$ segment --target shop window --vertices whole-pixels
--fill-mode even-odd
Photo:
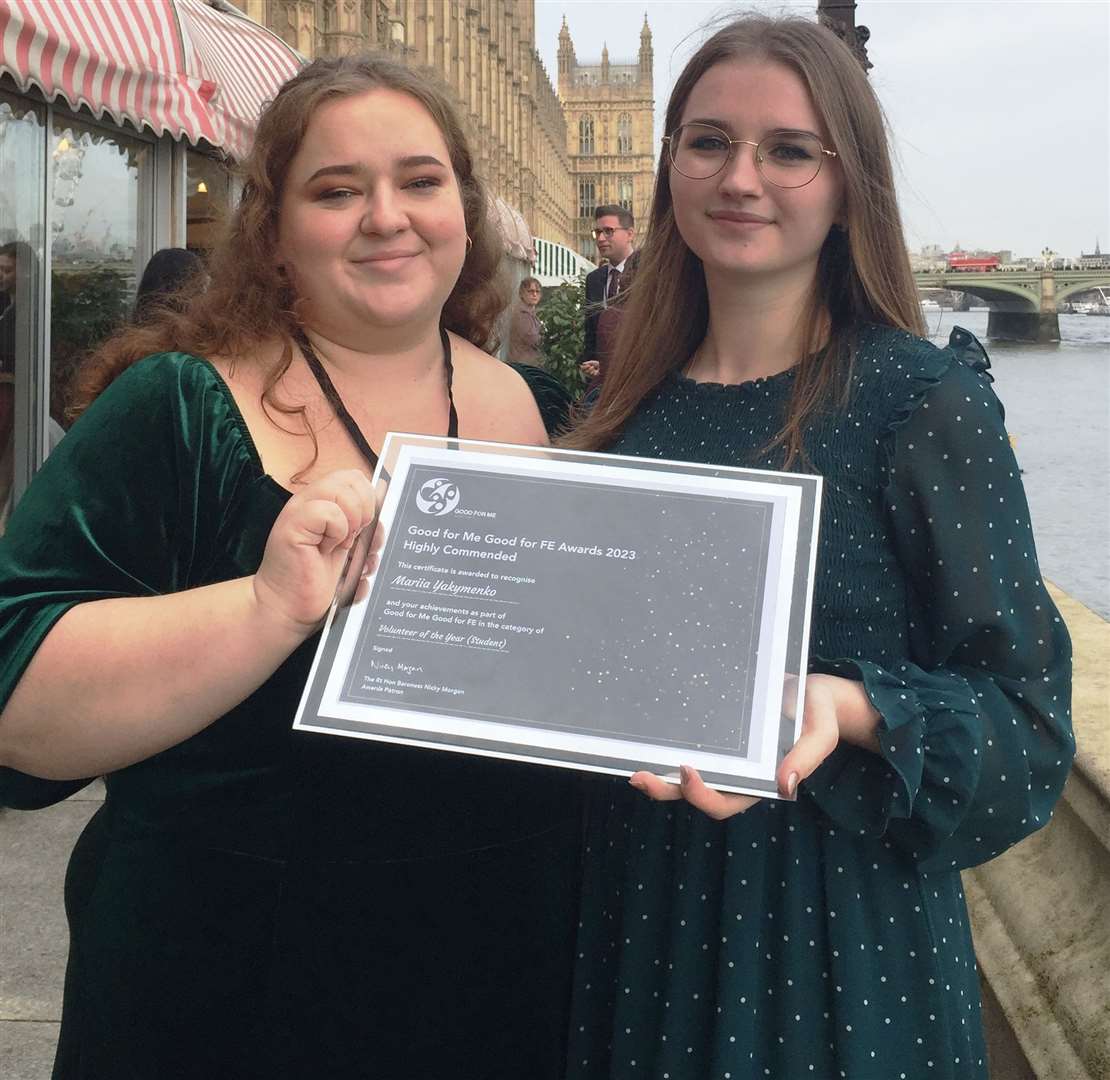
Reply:
[[[230,205],[231,191],[230,176],[227,168],[220,160],[190,149],[186,153],[186,247],[200,255],[207,255],[216,245],[220,234],[225,226]]]
[[[28,481],[36,458],[33,443],[42,437],[42,424],[32,422],[41,384],[41,272],[44,262],[43,197],[44,185],[45,108],[27,100],[0,92],[0,533],[4,530],[15,500]]]
[[[99,127],[57,114],[51,132],[49,195],[52,204],[50,348],[51,358],[50,415],[59,425],[68,426],[67,410],[72,403],[77,378],[89,350],[114,331],[131,313],[139,275],[152,247],[150,234],[154,177],[152,143],[118,130]]]

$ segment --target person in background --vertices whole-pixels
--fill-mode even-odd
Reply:
[[[187,301],[187,295],[175,298],[175,294],[205,275],[203,262],[195,253],[183,248],[166,248],[156,251],[146,265],[137,290],[134,319],[140,321],[150,318],[160,306],[168,302],[183,306]]]
[[[639,259],[639,251],[633,251],[626,260],[619,279],[616,295],[598,315],[597,322],[595,358],[592,364],[583,365],[584,372],[594,372],[586,388],[586,396],[594,393],[600,386],[605,376],[609,360],[615,348],[616,337],[627,301],[627,292],[634,281]]]
[[[541,347],[542,337],[542,327],[536,311],[542,295],[540,281],[534,277],[526,277],[520,283],[518,290],[519,302],[514,311],[511,324],[509,342],[509,358],[511,362],[539,367],[543,367],[544,359]]]
[[[6,528],[13,500],[15,475],[16,371],[18,357],[22,354],[25,362],[34,330],[34,306],[37,287],[38,259],[33,246],[24,240],[12,240],[0,246],[0,535]],[[51,451],[61,438],[62,431],[52,419],[48,419],[48,443]]]
[[[541,346],[543,328],[536,311],[542,295],[541,283],[534,277],[526,277],[518,287],[519,303],[514,312],[511,325],[508,364],[522,377],[532,393],[548,436],[553,437],[564,432],[568,425],[572,396],[561,381],[545,369]]]
[[[847,46],[813,20],[752,15],[728,23],[698,49],[674,84],[645,246],[600,400],[564,445],[578,449],[822,475],[824,483],[801,736],[783,758],[776,779],[783,801],[712,791],[686,766],[677,785],[647,773],[590,783],[568,1074],[569,1080],[755,1078],[987,1080],[977,970],[959,871],[992,858],[1048,822],[1075,752],[1070,720],[1070,641],[1039,572],[1026,501],[981,346],[961,329],[942,350],[928,342],[904,242],[883,118],[871,84]]]
[[[635,230],[632,211],[618,205],[602,205],[595,209],[595,226],[593,232],[599,255],[606,262],[587,275],[585,281],[585,299],[586,303],[583,346],[579,361],[583,372],[589,380],[597,376],[597,323],[600,313],[617,294],[620,287],[620,278],[627,259],[634,250]]]
[[[105,774],[107,798],[77,843],[65,884],[71,944],[54,1077],[75,1080],[115,1077],[249,1080],[480,1075],[487,1080],[556,1080],[563,1069],[581,822],[573,772],[291,730],[322,622],[356,534],[374,521],[378,504],[368,476],[387,430],[545,445],[545,430],[524,381],[484,350],[506,301],[495,279],[502,252],[450,93],[427,75],[381,57],[343,56],[311,62],[282,88],[261,117],[228,238],[212,255],[210,283],[180,310],[169,304],[103,344],[87,368],[82,414],[15,508],[0,556],[0,802],[42,806]]]
[[[10,508],[14,458],[14,430],[15,408],[14,377],[16,346],[17,296],[22,264],[24,272],[32,254],[28,244],[21,241],[11,241],[0,246],[0,531],[4,529]]]
[[[20,239],[0,245],[0,373],[14,374],[17,343],[17,321],[22,318],[30,325],[30,308],[20,308],[20,294],[24,295],[24,305],[33,302],[38,265],[38,260],[31,245]]]
[[[21,256],[21,250],[25,245],[20,241],[10,241],[0,246],[0,312],[6,311],[13,301],[18,277],[18,266]]]

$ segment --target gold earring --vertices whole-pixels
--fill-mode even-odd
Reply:
[[[466,233],[466,249],[468,253],[472,249],[473,245],[473,241],[470,235]]]

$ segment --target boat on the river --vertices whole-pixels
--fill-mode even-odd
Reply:
[[[1094,290],[1098,295],[1099,299],[1094,301],[1073,303],[1075,313],[1088,315],[1103,316],[1110,316],[1110,298],[1102,287],[1096,286]]]

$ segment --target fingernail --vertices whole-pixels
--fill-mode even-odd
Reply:
[[[688,785],[692,780],[692,773],[690,768],[686,766],[680,766],[680,777],[682,785]]]
[[[797,788],[799,778],[796,772],[789,773],[787,784],[787,794],[792,797],[795,793]]]
[[[634,777],[629,779],[628,783],[637,790],[642,791],[644,790],[642,781],[639,780]]]

